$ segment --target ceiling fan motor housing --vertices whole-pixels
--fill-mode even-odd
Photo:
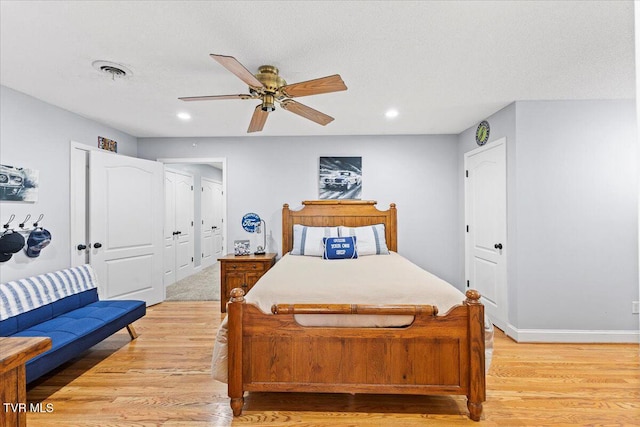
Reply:
[[[263,91],[264,91],[262,107],[261,107],[263,111],[271,112],[275,110],[275,99],[282,99],[284,96],[278,92],[281,87],[286,85],[286,81],[281,77],[279,75],[279,71],[277,67],[269,65],[263,65],[258,68],[258,73],[254,76],[264,85]]]

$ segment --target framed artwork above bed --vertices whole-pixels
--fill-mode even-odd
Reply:
[[[361,199],[362,189],[362,157],[320,157],[319,166],[319,199]]]

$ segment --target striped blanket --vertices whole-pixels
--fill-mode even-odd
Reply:
[[[74,294],[96,288],[98,283],[95,273],[89,264],[80,266],[9,282],[0,284],[0,321],[37,308]]]

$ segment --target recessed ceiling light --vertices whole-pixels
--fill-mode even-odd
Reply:
[[[397,110],[393,109],[389,109],[385,114],[386,117],[389,118],[393,118],[397,117],[399,113]]]
[[[177,117],[181,119],[182,120],[189,120],[191,119],[191,115],[189,113],[183,112],[181,112],[177,114]]]

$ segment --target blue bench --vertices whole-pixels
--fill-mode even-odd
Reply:
[[[78,355],[126,326],[132,340],[137,336],[131,324],[146,314],[146,305],[144,301],[130,300],[99,300],[97,290],[97,277],[89,264],[6,283],[0,285],[0,337],[27,337],[42,336],[52,338],[52,348],[27,362],[26,367],[26,383],[31,382]]]

